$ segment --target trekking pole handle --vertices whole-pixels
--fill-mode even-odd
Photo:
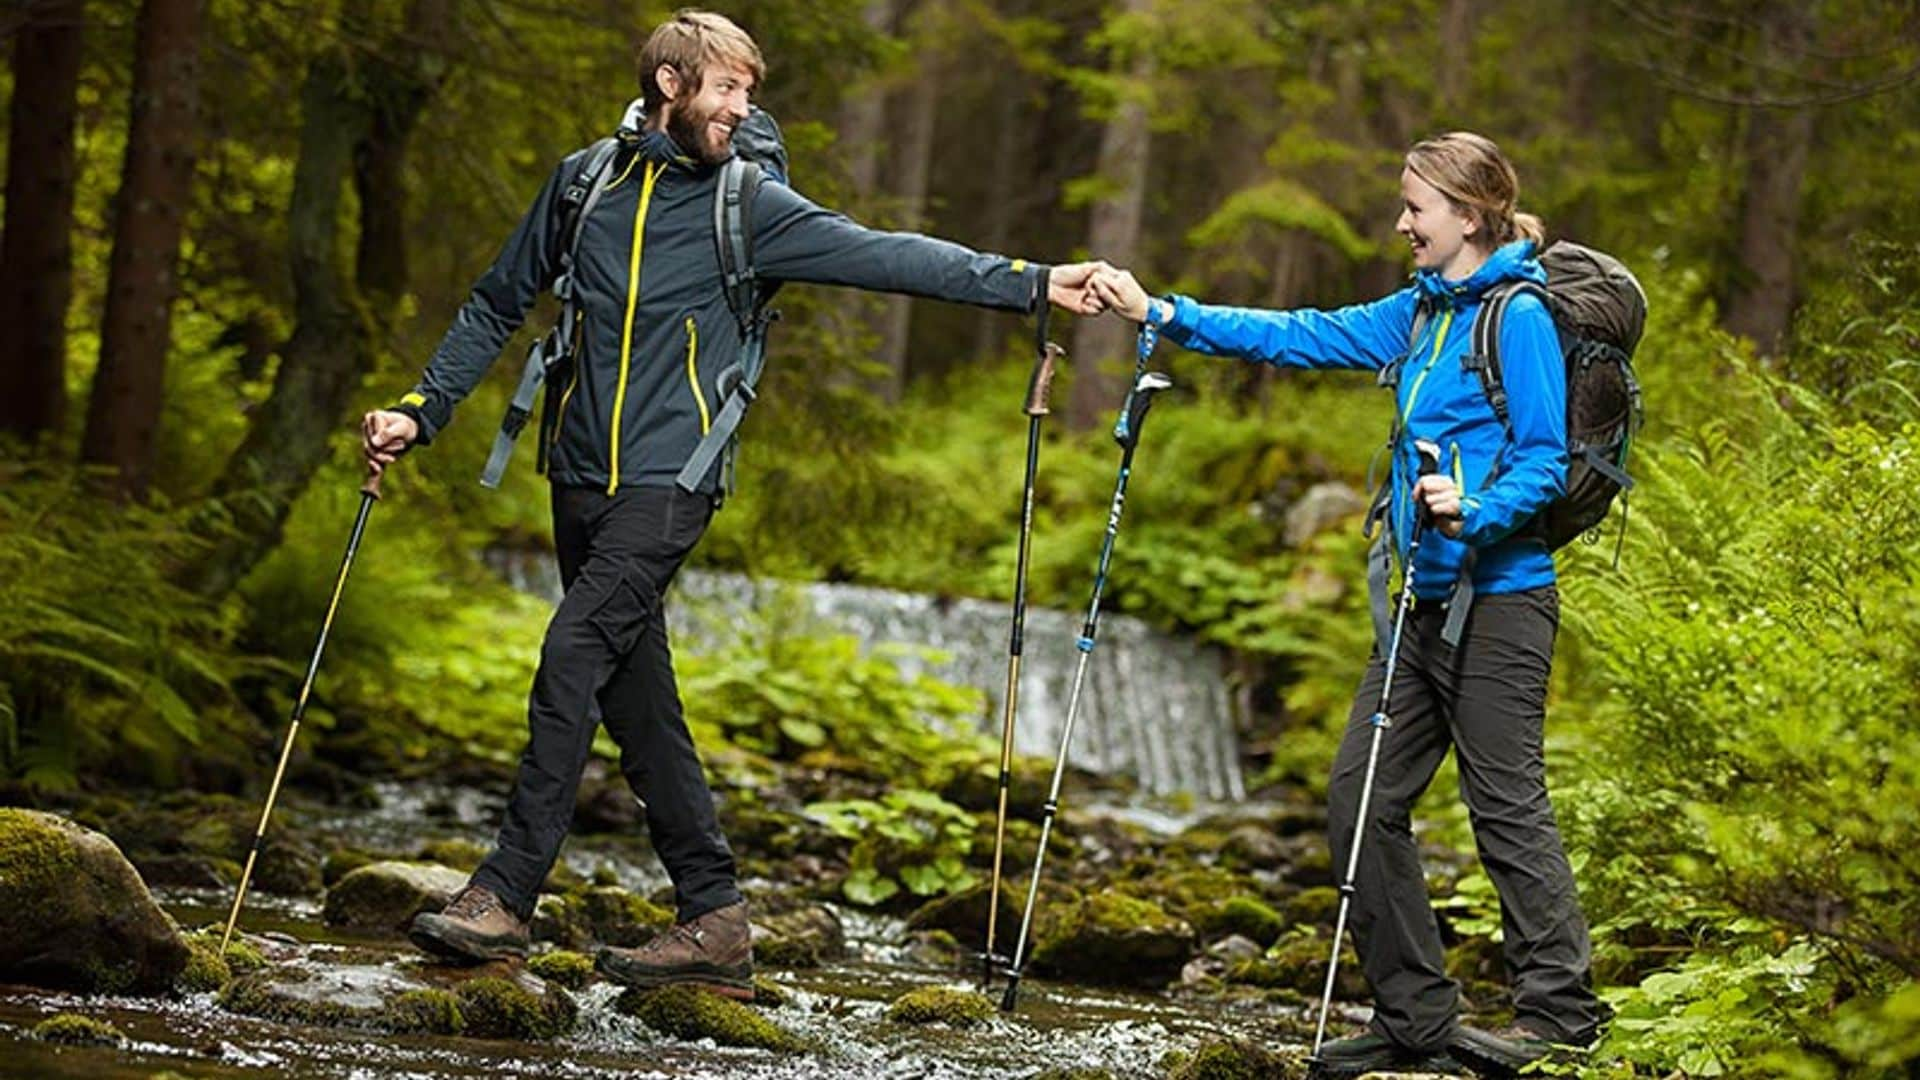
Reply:
[[[1439,473],[1441,451],[1437,444],[1429,440],[1418,439],[1413,443],[1418,459],[1418,476],[1423,477]],[[1417,504],[1417,516],[1419,523],[1423,526],[1431,523],[1431,516],[1423,500]]]
[[[362,494],[376,500],[381,499],[380,486],[384,471],[377,471],[370,468],[366,478],[360,488]]]
[[[1064,348],[1052,342],[1046,342],[1042,347],[1031,377],[1024,411],[1029,417],[1038,418],[1049,414],[1050,389],[1058,360],[1065,356]]]

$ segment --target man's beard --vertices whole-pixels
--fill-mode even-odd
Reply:
[[[677,109],[672,111],[665,125],[668,134],[680,149],[707,164],[717,164],[730,156],[732,151],[730,142],[722,144],[717,150],[709,145],[707,133],[717,110],[696,113],[690,105],[685,110]]]

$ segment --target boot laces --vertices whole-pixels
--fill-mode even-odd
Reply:
[[[498,900],[489,890],[474,886],[468,886],[447,906],[445,914],[465,919],[477,919],[489,913],[500,904]]]

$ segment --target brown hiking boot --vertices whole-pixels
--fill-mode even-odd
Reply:
[[[525,957],[528,953],[530,936],[527,924],[510,911],[495,893],[485,887],[469,884],[439,913],[421,913],[414,918],[408,933],[409,939],[423,950],[449,960],[469,962]]]
[[[738,1000],[750,1000],[754,997],[751,932],[743,900],[709,912],[661,932],[643,946],[632,949],[606,947],[599,951],[595,967],[610,980],[645,989],[677,984],[695,985]]]

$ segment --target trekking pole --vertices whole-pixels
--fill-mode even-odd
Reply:
[[[1047,340],[1049,306],[1043,302],[1036,321],[1036,358],[1024,410],[1029,419],[1007,680],[1003,710],[994,847],[985,948],[982,958],[982,992],[990,988],[996,964],[1007,965],[1009,960],[995,952],[999,893],[1002,874],[1005,830],[1023,638],[1028,567],[1041,418],[1048,414],[1048,398],[1056,362],[1064,354],[1060,347]]]
[[[1373,729],[1358,811],[1355,831],[1342,885],[1332,948],[1309,1063],[1318,1065],[1335,982],[1341,942],[1355,891],[1355,882],[1383,732],[1392,723],[1388,712],[1390,695],[1407,612],[1413,602],[1414,566],[1423,531],[1430,518],[1424,504],[1417,504],[1414,522],[1411,529],[1402,587],[1385,660],[1382,688],[1377,709],[1368,722]],[[1422,477],[1438,471],[1440,452],[1438,445],[1426,440],[1416,440],[1414,444],[1419,460],[1418,473]]]
[[[1171,386],[1171,380],[1159,373],[1141,374],[1128,394],[1114,434],[1124,448],[1086,620],[1076,644],[1080,652],[1048,797],[1043,806],[1042,827],[1008,981],[1000,1006],[1006,1013],[1014,1010],[1047,846],[1055,817],[1072,733],[1084,683],[1089,657],[1094,647],[1097,632],[1100,603],[1122,511],[1133,455],[1143,422],[1154,394]],[[1150,350],[1150,345],[1143,345],[1143,353]]]
[[[267,826],[309,698],[324,647],[353,561],[364,531],[373,503],[379,499],[380,474],[372,471],[360,488],[362,498],[327,609],[301,689],[292,711],[289,728],[267,796],[220,945],[220,955],[224,956],[238,919],[256,861],[262,849]]]

